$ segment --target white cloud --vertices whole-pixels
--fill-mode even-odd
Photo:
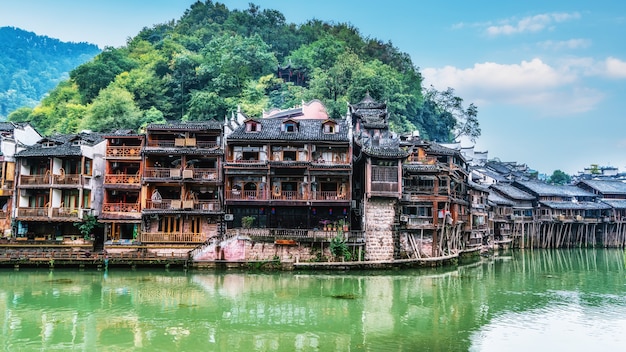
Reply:
[[[499,24],[487,26],[486,31],[489,35],[495,36],[502,35],[510,35],[519,33],[538,32],[550,27],[557,23],[580,18],[580,14],[576,13],[549,13],[547,14],[540,14],[519,19],[512,18],[501,21]]]
[[[439,68],[425,68],[422,73],[425,79],[425,86],[432,85],[437,89],[443,90],[450,86],[466,101],[480,105],[509,104],[526,108],[531,108],[539,114],[546,116],[554,116],[585,112],[591,110],[604,96],[598,91],[580,86],[577,71],[568,66],[557,69],[545,63],[539,59],[534,59],[530,61],[523,61],[519,64],[501,64],[490,62],[475,64],[472,68],[462,69],[450,66]]]
[[[626,62],[619,59],[612,57],[610,57],[605,60],[605,72],[608,77],[617,78],[626,78]]]
[[[591,44],[591,40],[585,39],[572,39],[564,41],[555,41],[549,40],[538,43],[541,48],[551,50],[576,49],[581,49],[588,48]]]

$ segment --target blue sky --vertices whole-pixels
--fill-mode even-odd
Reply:
[[[572,0],[495,2],[491,1],[345,1],[227,0],[222,2],[230,9],[246,9],[250,1],[264,9],[276,9],[285,15],[287,22],[300,24],[310,19],[350,23],[365,36],[391,42],[402,51],[408,53],[425,78],[425,86],[432,85],[441,91],[451,86],[467,105],[473,103],[478,106],[482,135],[476,142],[476,149],[490,152],[488,157],[508,161],[518,161],[549,175],[557,168],[573,175],[591,164],[616,167],[626,172],[626,124],[622,121],[626,110],[626,41],[622,37],[626,32],[626,1],[586,1]],[[0,1],[0,26],[13,26],[66,41],[95,43],[100,46],[121,46],[144,27],[180,18],[195,0],[100,0],[96,1],[62,0]]]

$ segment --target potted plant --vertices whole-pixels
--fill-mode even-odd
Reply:
[[[351,254],[345,240],[344,240],[342,236],[338,234],[338,235],[331,239],[330,244],[330,251],[333,257],[337,259],[341,259],[342,261],[351,260]]]
[[[347,232],[349,229],[349,225],[346,219],[340,219],[339,221],[339,225],[343,232]]]
[[[250,229],[252,226],[255,220],[255,217],[251,216],[243,216],[241,222],[242,220],[242,227],[246,229]]]
[[[96,217],[90,214],[85,215],[82,222],[75,222],[74,225],[79,231],[85,240],[90,240],[93,235],[92,231],[96,227],[101,225],[98,222]]]
[[[325,220],[327,219],[323,220],[322,219],[319,223],[323,226],[321,226],[324,231],[330,231],[331,229],[331,224],[330,220]]]

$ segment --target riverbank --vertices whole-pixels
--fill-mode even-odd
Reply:
[[[230,269],[253,270],[282,270],[286,271],[327,270],[363,270],[396,269],[456,265],[459,259],[477,257],[480,252],[456,253],[447,256],[412,259],[400,259],[384,261],[337,261],[317,262],[311,261],[303,262],[292,260],[250,260],[228,261],[224,260],[196,261],[192,260],[187,256],[160,256],[145,252],[119,253],[92,252],[85,248],[76,248],[72,249],[48,247],[18,246],[0,247],[0,267],[17,269],[22,268],[94,268],[100,270],[112,268],[154,268],[158,267],[197,270],[226,270]]]

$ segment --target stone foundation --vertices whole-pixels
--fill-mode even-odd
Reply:
[[[308,243],[292,245],[285,245],[263,242],[255,242],[250,240],[234,237],[225,241],[213,243],[204,248],[204,250],[196,255],[193,259],[200,261],[212,261],[216,260],[235,261],[263,261],[278,260],[281,262],[289,262],[327,261],[330,256],[329,248],[328,244],[324,244],[324,249],[320,249],[320,244],[316,243],[312,245]]]
[[[393,260],[395,247],[393,227],[396,217],[396,199],[382,198],[372,198],[365,201],[365,241],[366,245],[365,252],[365,261],[378,261]]]

